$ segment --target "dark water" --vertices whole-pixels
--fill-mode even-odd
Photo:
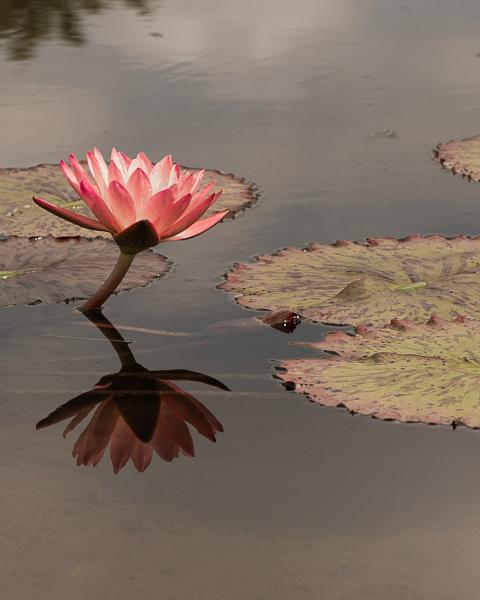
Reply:
[[[80,155],[95,144],[107,152],[114,145],[131,154],[141,149],[157,157],[171,151],[181,163],[218,168],[248,176],[263,188],[264,200],[254,209],[192,241],[160,248],[176,263],[173,272],[158,284],[111,299],[106,315],[133,344],[136,359],[149,369],[191,369],[223,380],[232,390],[230,394],[192,382],[185,386],[224,423],[216,445],[196,435],[197,458],[163,462],[157,456],[143,475],[128,466],[115,476],[107,459],[94,469],[76,467],[70,454],[74,436],[63,440],[60,425],[36,433],[34,424],[59,404],[88,389],[101,377],[118,369],[117,358],[101,335],[68,305],[0,310],[1,536],[0,587],[2,598],[51,600],[69,598],[210,599],[466,599],[476,598],[480,581],[480,436],[474,431],[381,422],[314,405],[285,390],[272,377],[272,359],[306,353],[289,342],[318,338],[323,328],[303,323],[291,337],[266,327],[238,324],[256,313],[241,308],[215,286],[233,262],[287,245],[410,233],[479,234],[480,188],[440,172],[429,157],[436,142],[478,133],[480,109],[479,4],[472,1],[317,0],[275,1],[166,0],[155,2],[0,2],[4,27],[0,26],[0,166],[18,166],[57,161],[72,151]],[[122,326],[189,334],[183,336],[124,330]],[[71,11],[64,24],[58,6]]]

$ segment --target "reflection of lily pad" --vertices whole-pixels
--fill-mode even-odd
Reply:
[[[288,360],[280,364],[286,371],[277,374],[284,382],[294,382],[296,390],[306,394],[313,400],[325,405],[344,406],[352,411],[381,418],[439,424],[462,424],[480,428],[480,322],[459,320],[453,322],[432,319],[426,324],[417,324],[407,321],[392,321],[391,325],[376,329],[361,328],[359,335],[352,336],[339,332],[329,334],[323,342],[309,345],[317,349],[337,353],[323,358]]]
[[[88,239],[80,237],[68,238],[55,238],[51,236],[41,239],[11,236],[0,241],[0,306],[20,304],[54,303],[89,297],[93,294],[109,275],[118,258],[119,250],[115,243],[102,238]],[[135,258],[134,266],[129,272],[119,287],[119,291],[147,285],[154,278],[164,274],[168,269],[168,262],[164,257],[151,251],[138,254]]]
[[[80,231],[83,236],[93,237],[110,235],[102,232],[81,229],[38,208],[32,201],[33,194],[65,207],[88,215],[89,211],[71,188],[58,165],[40,165],[27,169],[0,169],[0,234],[35,236],[41,235],[70,236],[78,235]],[[223,189],[223,194],[207,214],[228,209],[230,217],[254,204],[260,194],[254,185],[234,175],[215,171],[206,171],[202,180],[202,186],[212,180],[216,181],[216,189]],[[196,169],[190,169],[193,173]]]
[[[435,156],[444,168],[451,170],[454,174],[458,174],[467,177],[476,181],[480,181],[480,136],[474,136],[474,137],[462,140],[453,140],[449,142],[439,144],[435,150]]]
[[[221,287],[236,294],[237,300],[248,307],[261,310],[290,310],[317,321],[328,323],[357,325],[363,323],[382,325],[394,318],[409,318],[415,321],[425,321],[433,312],[448,320],[460,314],[476,319],[480,314],[480,238],[457,237],[450,239],[434,235],[425,237],[415,236],[400,240],[386,238],[370,239],[367,244],[345,241],[330,245],[313,244],[305,250],[288,248],[273,255],[261,256],[256,263],[236,265]]]

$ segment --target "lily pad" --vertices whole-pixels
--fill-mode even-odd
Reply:
[[[260,256],[254,264],[236,264],[220,287],[235,294],[238,302],[251,308],[270,311],[289,310],[316,321],[332,324],[357,324],[368,323],[382,326],[393,318],[406,318],[420,322],[425,321],[433,312],[446,319],[453,319],[459,314],[478,319],[480,302],[480,238],[457,237],[449,239],[436,235],[426,237],[413,236],[400,240],[389,238],[370,239],[365,243],[342,241],[332,245],[312,244],[305,250],[287,248],[273,255]]]
[[[480,181],[480,135],[461,140],[453,140],[446,143],[439,143],[435,150],[435,157],[444,168],[451,170],[454,174],[458,174],[478,182]]]
[[[288,360],[281,363],[282,370],[277,376],[285,382],[294,382],[296,391],[307,394],[311,400],[330,406],[343,406],[354,412],[385,419],[436,424],[462,424],[476,428],[480,427],[480,322],[459,318],[451,323],[434,317],[424,324],[395,320],[389,325],[378,329],[360,328],[358,335],[352,336],[339,332],[328,334],[323,342],[306,345],[328,352],[323,358]]]
[[[66,180],[59,165],[43,164],[34,167],[22,169],[16,168],[0,169],[0,233],[6,235],[43,236],[50,234],[57,236],[75,236],[79,234],[80,228],[54,216],[34,205],[32,201],[33,194],[47,200],[89,216],[92,216],[84,203],[75,193]],[[232,218],[237,213],[253,205],[259,197],[258,188],[252,183],[235,175],[212,170],[204,173],[202,185],[215,179],[216,183],[214,190],[223,189],[223,194],[207,214],[229,209],[230,213],[225,218]],[[108,233],[81,229],[82,236],[91,237],[109,237]],[[199,169],[188,169],[193,173]]]
[[[112,270],[117,260],[119,252],[117,245],[113,242],[102,238],[90,239],[81,237],[57,238],[50,236],[40,239],[12,236],[0,241],[0,306],[23,304],[57,303],[90,297],[106,279]],[[135,258],[134,265],[120,285],[118,291],[122,291],[146,285],[155,278],[164,275],[170,266],[166,258],[152,251],[139,253]]]

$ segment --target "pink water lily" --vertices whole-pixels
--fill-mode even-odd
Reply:
[[[87,156],[88,172],[72,153],[69,158],[70,166],[62,160],[60,166],[70,185],[81,197],[95,218],[88,217],[34,196],[33,200],[40,207],[63,219],[91,230],[110,232],[121,249],[120,258],[112,274],[95,296],[81,307],[82,311],[98,308],[113,292],[125,275],[133,260],[135,254],[161,242],[183,240],[198,236],[217,224],[229,211],[221,211],[207,217],[201,218],[221,195],[221,191],[213,192],[214,183],[209,183],[200,190],[200,185],[204,171],[193,172],[183,171],[168,155],[154,165],[142,151],[133,159],[113,148],[108,165],[99,149],[95,148]]]
[[[220,196],[221,192],[212,193],[213,182],[199,190],[204,171],[193,173],[181,170],[169,154],[154,165],[142,151],[133,159],[113,148],[111,158],[108,165],[100,151],[96,148],[87,154],[89,174],[72,153],[69,158],[70,167],[62,160],[59,165],[71,186],[82,198],[96,218],[96,220],[55,205],[40,198],[34,197],[36,204],[63,219],[92,230],[107,231],[116,236],[139,221],[147,220],[155,232],[159,242],[189,239],[207,231],[222,219],[229,211],[221,211],[201,220],[201,218]]]

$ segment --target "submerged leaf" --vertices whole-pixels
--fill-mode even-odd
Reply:
[[[444,168],[451,170],[454,174],[458,174],[476,181],[480,181],[480,135],[461,140],[453,140],[446,143],[439,143],[435,150],[435,157]]]
[[[352,336],[339,332],[328,334],[323,342],[306,345],[330,353],[322,358],[288,360],[280,362],[284,370],[276,375],[286,383],[294,382],[296,391],[307,394],[309,398],[324,405],[345,407],[351,411],[380,418],[436,424],[463,424],[476,428],[480,427],[480,322],[458,319],[452,323],[433,318],[425,324],[415,324],[410,321],[394,321],[388,326],[376,329],[361,328],[358,335]]]
[[[50,236],[40,239],[12,236],[0,241],[0,306],[23,304],[54,303],[89,297],[108,276],[116,263],[119,251],[115,243],[102,238],[90,239],[81,237],[57,238]],[[169,266],[165,257],[150,251],[138,254],[135,258],[134,267],[129,272],[119,287],[119,291],[147,285],[154,278],[165,274]]]
[[[317,321],[328,323],[357,325],[363,323],[383,325],[393,318],[407,318],[417,321],[425,321],[433,312],[446,319],[453,319],[459,314],[474,318],[480,316],[480,238],[457,237],[449,239],[436,235],[426,237],[414,236],[400,240],[389,238],[370,239],[367,243],[344,241],[331,245],[313,244],[305,250],[288,248],[273,255],[260,256],[256,263],[236,265],[220,287],[235,294],[238,302],[251,308],[270,311],[290,310]]]
[[[84,229],[56,217],[34,205],[32,201],[33,194],[63,207],[86,215],[92,216],[83,202],[71,188],[58,165],[43,164],[34,167],[22,169],[14,168],[0,169],[0,234],[35,236],[51,234],[55,236],[74,236],[80,234],[87,237],[109,237],[108,233]],[[223,210],[229,209],[230,213],[226,218],[233,217],[236,213],[253,205],[259,197],[259,192],[255,185],[234,175],[212,170],[206,170],[202,180],[202,187],[213,180],[217,181],[214,190],[222,189],[223,193],[206,215]],[[192,173],[198,169],[190,169]]]

